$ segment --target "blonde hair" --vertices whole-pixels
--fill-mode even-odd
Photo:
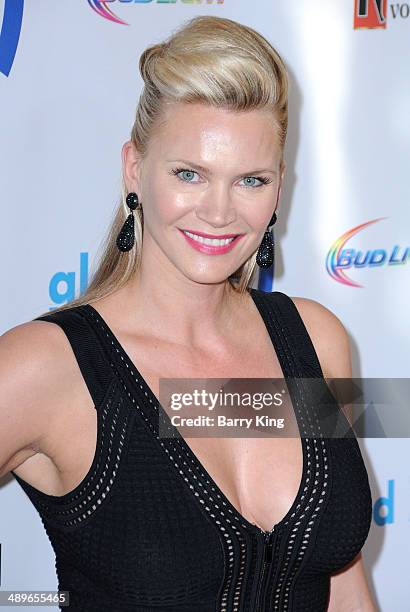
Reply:
[[[142,54],[139,61],[139,67],[144,83],[137,107],[135,121],[131,131],[131,140],[141,157],[145,156],[151,138],[161,125],[162,114],[166,104],[171,102],[199,103],[239,111],[267,109],[272,111],[272,123],[277,131],[283,159],[283,150],[287,133],[288,113],[288,81],[286,68],[279,54],[263,36],[251,28],[230,19],[212,16],[197,16],[188,21],[163,42],[151,45]],[[143,217],[139,211],[135,211],[135,245],[129,252],[120,252],[116,244],[117,236],[130,212],[126,204],[127,189],[122,176],[121,200],[115,212],[108,232],[100,247],[102,254],[99,259],[99,264],[86,291],[81,296],[55,310],[62,310],[87,303],[91,303],[118,290],[138,271],[141,261],[141,248],[143,233]],[[251,282],[255,268],[257,251],[240,268],[227,279],[236,292],[244,293]]]

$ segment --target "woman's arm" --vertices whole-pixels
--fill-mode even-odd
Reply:
[[[304,322],[316,351],[325,378],[352,378],[352,371],[349,339],[345,328],[336,315],[318,302],[305,298],[291,297],[295,304]],[[368,588],[361,551],[349,565],[331,576],[330,598],[327,612],[376,612],[377,610]],[[344,405],[343,410],[348,420],[352,424],[352,409],[351,405]]]
[[[330,592],[330,597],[327,612],[376,612],[376,608],[368,587],[361,551],[350,564],[337,573],[331,575]]]

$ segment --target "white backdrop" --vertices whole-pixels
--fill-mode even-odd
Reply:
[[[288,66],[291,81],[289,134],[286,151],[287,173],[275,229],[275,271],[259,275],[259,288],[316,299],[338,315],[350,334],[355,377],[409,377],[410,222],[409,201],[410,83],[408,63],[410,48],[410,5],[381,1],[257,0],[196,1],[192,0],[99,1],[0,0],[0,87],[1,115],[0,166],[2,291],[0,332],[34,317],[38,313],[66,302],[86,287],[96,252],[119,196],[122,143],[128,139],[142,82],[137,71],[140,52],[195,14],[214,14],[242,21],[263,33],[279,51]],[[370,584],[382,612],[409,611],[410,588],[405,572],[409,550],[409,439],[359,439],[371,482],[375,516],[363,551]],[[38,515],[13,478],[5,478],[0,489],[0,589],[56,589],[54,555]],[[355,10],[366,16],[354,20]]]

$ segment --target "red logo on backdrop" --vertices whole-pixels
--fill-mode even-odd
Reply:
[[[387,0],[355,0],[354,25],[354,29],[367,28],[367,29],[386,28],[387,8]]]

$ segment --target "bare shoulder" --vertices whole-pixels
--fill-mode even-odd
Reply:
[[[308,298],[291,296],[291,298],[295,305],[300,315],[312,341],[319,359],[325,378],[346,378],[351,377],[351,362],[349,336],[345,327],[339,317],[329,309],[318,301]]]
[[[60,365],[64,343],[62,330],[56,325],[48,322],[30,321],[13,327],[0,336],[0,365],[1,383],[3,387],[13,388],[15,392],[29,392],[29,386],[32,390],[31,394],[49,381],[49,377]]]
[[[64,360],[64,354],[68,354],[70,346],[62,329],[56,324],[44,321],[30,321],[18,325],[8,330],[0,336],[1,365],[3,373],[9,374],[9,379],[28,380],[33,383],[41,383],[50,374],[61,366]]]
[[[69,345],[62,330],[55,324],[43,321],[30,321],[13,327],[0,336],[0,476],[12,470],[30,457],[42,450],[42,444],[53,421],[54,409],[70,383],[69,354]]]

